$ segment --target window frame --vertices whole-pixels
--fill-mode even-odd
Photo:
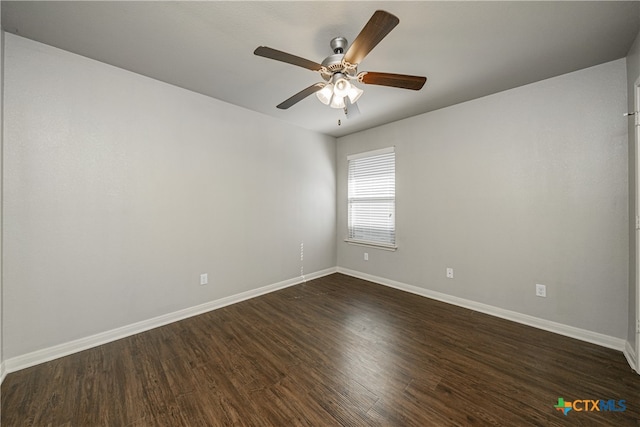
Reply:
[[[385,250],[394,251],[398,249],[397,242],[396,205],[396,165],[395,146],[353,154],[347,156],[347,236],[344,240],[346,243],[359,246],[373,247]],[[349,195],[350,184],[349,180],[351,161],[355,160],[383,155],[393,153],[393,173],[394,177],[393,182],[393,242],[388,243],[377,241],[361,240],[350,237],[352,235],[350,227],[351,219],[351,209],[352,203],[350,202]]]

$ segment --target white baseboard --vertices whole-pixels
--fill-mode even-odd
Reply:
[[[170,313],[76,340],[8,359],[1,365],[2,380],[6,374],[59,358],[155,328],[214,310],[249,299],[334,273],[338,270],[334,267],[305,275],[234,295]]]
[[[624,351],[626,340],[578,328],[520,313],[450,295],[403,283],[344,268],[338,267],[337,272],[415,294],[454,305],[480,312],[540,329],[577,339],[620,351]]]
[[[623,352],[630,366],[639,374],[640,374],[640,366],[638,365],[638,361],[636,353],[629,342],[627,341],[626,341],[624,350]]]
[[[4,362],[0,362],[0,386],[4,380],[6,376],[7,372],[5,368],[5,364]]]
[[[630,365],[637,371],[637,356],[629,343],[625,340],[539,318],[422,288],[388,279],[340,267],[335,267],[280,282],[160,316],[76,340],[8,359],[0,364],[0,385],[7,374],[117,340],[236,303],[337,272],[422,296],[516,322],[623,352]]]

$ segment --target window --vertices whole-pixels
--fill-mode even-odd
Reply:
[[[395,240],[395,154],[394,147],[347,156],[348,164],[348,237],[346,241],[352,243],[378,246],[389,249],[396,249]]]

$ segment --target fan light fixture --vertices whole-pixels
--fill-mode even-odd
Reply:
[[[332,77],[330,82],[325,85],[320,91],[316,92],[317,98],[324,104],[336,109],[341,108],[345,108],[345,97],[349,97],[351,104],[354,104],[364,92],[346,79],[344,74],[340,73],[335,73]]]

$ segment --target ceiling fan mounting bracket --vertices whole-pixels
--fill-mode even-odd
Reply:
[[[344,37],[340,36],[333,38],[330,42],[330,46],[334,54],[339,54],[337,53],[343,54],[346,50],[348,43],[347,39]]]

